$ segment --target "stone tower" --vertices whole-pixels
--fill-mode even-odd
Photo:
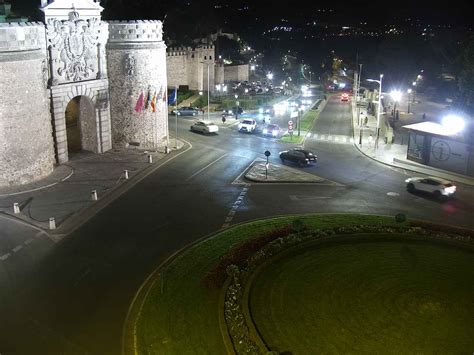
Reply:
[[[122,146],[132,144],[145,148],[155,148],[165,144],[168,136],[167,104],[165,100],[167,87],[166,72],[166,46],[162,38],[162,21],[110,21],[109,26],[109,37],[107,47],[107,58],[110,88],[110,95],[112,122],[112,133],[114,146]],[[144,100],[142,109],[137,111],[137,101],[142,93]]]
[[[44,13],[45,23],[0,23],[0,186],[23,184],[37,180],[51,173],[55,163],[62,164],[81,151],[86,151],[100,154],[112,149],[112,135],[114,144],[122,146],[132,143],[148,149],[166,145],[168,140],[167,104],[164,99],[167,87],[166,72],[166,47],[162,39],[162,23],[158,21],[147,21],[113,22],[109,24],[101,20],[102,7],[99,0],[41,0],[40,10]],[[136,102],[141,92],[146,97],[155,98],[153,112],[150,103],[139,112],[135,112]]]
[[[53,172],[54,156],[49,99],[47,87],[48,73],[44,26],[40,23],[8,23],[0,25],[0,180],[0,186],[23,184],[37,180]]]

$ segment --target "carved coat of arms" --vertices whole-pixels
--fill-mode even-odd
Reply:
[[[58,75],[67,81],[80,81],[88,78],[97,70],[97,43],[99,39],[99,31],[102,24],[99,19],[80,20],[77,12],[70,12],[69,21],[63,21],[52,19],[48,20],[47,25],[47,33],[48,43],[54,50],[55,56],[50,59],[55,63],[54,67],[53,80],[54,76]]]

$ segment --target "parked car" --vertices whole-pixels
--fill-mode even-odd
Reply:
[[[253,119],[244,119],[239,123],[238,128],[240,132],[246,132],[250,133],[254,132],[257,126],[257,122]]]
[[[215,124],[209,121],[199,120],[192,124],[190,128],[191,131],[203,133],[203,134],[216,133],[218,132],[218,126]]]
[[[276,124],[267,124],[262,130],[262,134],[265,136],[270,136],[275,137],[279,136],[281,130],[279,126]]]
[[[178,116],[194,116],[198,115],[200,111],[197,108],[193,107],[181,107],[176,110],[171,111]]]
[[[308,165],[313,162],[317,162],[318,156],[313,153],[307,150],[296,148],[289,150],[282,151],[279,155],[282,162],[290,161],[299,165],[300,166],[304,166]]]
[[[456,186],[450,181],[434,177],[425,177],[427,178],[419,177],[413,177],[405,180],[407,184],[407,190],[410,192],[421,191],[433,194],[436,198],[453,196],[456,191]]]

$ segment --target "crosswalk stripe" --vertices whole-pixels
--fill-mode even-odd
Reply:
[[[327,141],[336,143],[349,144],[354,142],[354,138],[349,136],[341,135],[335,135],[319,134],[315,133],[307,136],[307,137],[311,137],[315,140],[323,141]]]

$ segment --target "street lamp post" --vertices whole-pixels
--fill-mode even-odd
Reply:
[[[360,109],[359,96],[360,84],[361,76],[362,64],[359,64],[359,72],[358,79],[356,85],[356,100],[357,114],[359,127],[361,127],[362,123],[362,121],[360,115]]]
[[[407,89],[407,95],[408,93],[407,100],[407,113],[410,114],[410,94],[412,93],[412,89]]]
[[[239,107],[239,102],[237,101],[238,97],[238,94],[235,94],[234,96],[236,100],[236,112],[235,114],[236,120],[238,119]]]
[[[382,82],[383,74],[380,74],[380,80],[371,79],[367,79],[367,81],[375,82],[379,83],[379,91],[378,102],[377,117],[376,134],[375,147],[377,150],[378,146],[379,137],[380,127],[380,116],[381,106],[382,86]]]
[[[207,119],[209,122],[210,116],[209,118],[210,114],[210,63],[200,62],[203,64],[207,64]]]

